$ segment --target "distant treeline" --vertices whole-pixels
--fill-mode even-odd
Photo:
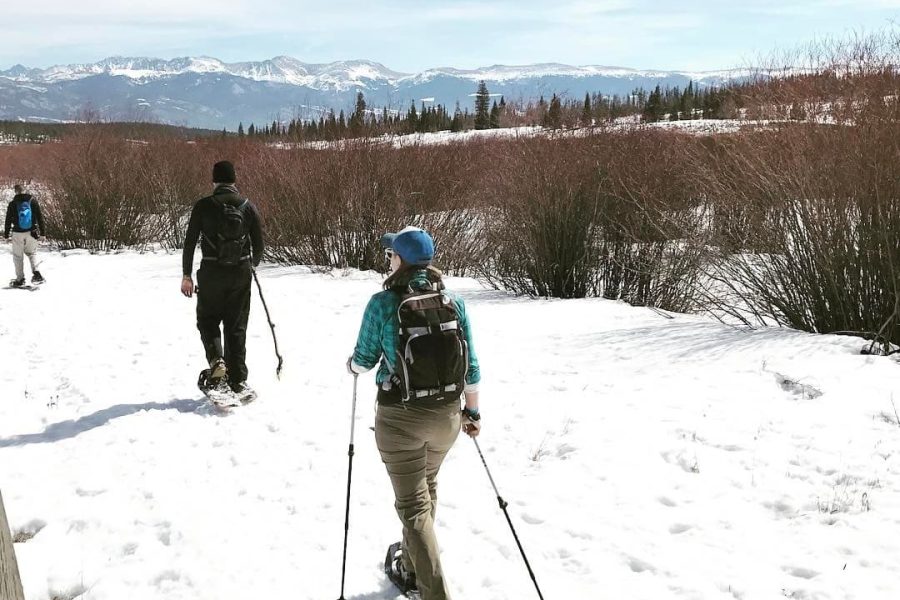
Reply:
[[[729,118],[733,116],[732,106],[726,100],[739,92],[742,86],[738,84],[721,88],[702,87],[690,82],[684,90],[678,87],[661,89],[658,85],[652,92],[638,87],[628,94],[587,93],[583,99],[569,99],[554,93],[549,99],[542,97],[532,101],[513,101],[501,96],[499,100],[494,99],[483,80],[476,89],[474,110],[461,107],[458,102],[452,109],[443,104],[411,103],[406,112],[369,106],[362,92],[358,92],[354,110],[349,113],[331,110],[316,119],[294,118],[287,122],[275,120],[262,125],[238,123],[237,136],[286,139],[297,141],[331,141],[341,139],[447,131],[451,132],[529,126],[542,126],[555,129],[592,126],[624,117],[638,116],[645,122],[657,121],[670,116],[674,119],[703,118]]]

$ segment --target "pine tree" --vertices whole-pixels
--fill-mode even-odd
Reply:
[[[494,129],[500,127],[500,109],[496,101],[495,101],[492,106],[490,113],[490,128]]]
[[[643,119],[648,122],[655,122],[661,119],[664,109],[662,105],[662,93],[659,85],[658,84],[648,97],[643,109]]]
[[[562,126],[562,110],[560,98],[555,94],[553,94],[544,122],[545,126],[554,129],[560,129]]]
[[[593,124],[593,120],[591,104],[590,94],[586,93],[584,102],[583,106],[581,122],[582,121],[582,126],[589,127]]]
[[[546,101],[541,94],[537,107],[538,111],[538,122],[542,124],[546,122],[547,105]]]
[[[349,120],[349,125],[353,135],[361,135],[365,126],[366,103],[362,92],[358,92],[357,95],[355,109]]]
[[[490,100],[490,95],[484,80],[481,80],[476,94],[475,107],[475,130],[482,130],[490,127],[490,116],[489,112]]]
[[[238,135],[239,137],[243,137],[244,135],[244,129],[242,123],[243,122],[239,123],[238,131]]]
[[[418,115],[415,106],[414,101],[411,102],[410,108],[407,114],[407,119],[408,125],[410,129],[410,133],[416,132],[418,128],[419,122]]]
[[[451,132],[458,132],[463,130],[463,121],[462,114],[460,108],[458,100],[455,107],[454,115],[450,124],[450,128]]]

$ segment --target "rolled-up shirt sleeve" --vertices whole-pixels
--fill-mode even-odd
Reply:
[[[380,302],[374,296],[366,306],[354,351],[351,360],[351,369],[356,373],[363,373],[369,371],[377,365],[382,355],[381,332],[384,325],[383,309]]]
[[[456,299],[457,310],[465,340],[468,348],[468,368],[466,376],[466,382],[465,391],[471,393],[478,392],[478,385],[481,380],[480,366],[474,346],[470,319],[463,301],[459,298]]]

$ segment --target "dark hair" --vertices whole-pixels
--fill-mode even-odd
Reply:
[[[22,185],[20,184],[16,184],[15,183],[14,188],[15,193],[19,194],[23,193],[24,189]]]
[[[432,265],[424,266],[407,263],[401,259],[401,265],[395,272],[387,277],[383,284],[383,289],[387,290],[397,288],[406,288],[416,272],[421,270],[425,270],[428,281],[433,284],[437,284],[437,289],[443,289],[443,275],[441,271]]]

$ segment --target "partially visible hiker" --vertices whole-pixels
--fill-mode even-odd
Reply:
[[[479,393],[480,370],[472,342],[472,335],[464,300],[444,290],[441,272],[433,266],[434,244],[430,234],[420,229],[409,227],[398,233],[385,234],[381,241],[390,262],[390,274],[383,284],[384,290],[372,296],[365,310],[354,353],[348,361],[348,370],[357,375],[379,366],[376,376],[378,406],[375,421],[376,444],[393,486],[396,510],[402,524],[402,541],[389,546],[385,567],[388,576],[404,593],[417,588],[423,600],[444,600],[450,597],[433,528],[437,499],[437,475],[445,456],[456,440],[461,429],[474,438],[480,432]],[[461,413],[460,400],[463,395],[465,402]]]
[[[39,263],[37,259],[38,241],[46,232],[39,202],[30,194],[25,192],[23,185],[16,183],[14,187],[15,196],[8,206],[6,216],[4,231],[4,238],[11,239],[15,272],[15,279],[9,282],[11,287],[22,287],[26,285],[24,270],[24,256],[28,256],[32,275],[31,282],[35,284],[44,283],[45,279],[37,268]]]
[[[181,291],[188,298],[197,293],[197,325],[210,369],[209,376],[211,387],[226,382],[238,398],[248,398],[254,395],[247,384],[248,370],[246,364],[246,332],[250,308],[252,269],[258,265],[263,255],[264,245],[259,215],[251,202],[240,195],[236,186],[235,168],[230,161],[220,161],[213,166],[212,180],[215,186],[212,194],[197,201],[193,208],[185,237]],[[202,257],[195,287],[192,277],[194,252],[199,239],[201,247]]]

